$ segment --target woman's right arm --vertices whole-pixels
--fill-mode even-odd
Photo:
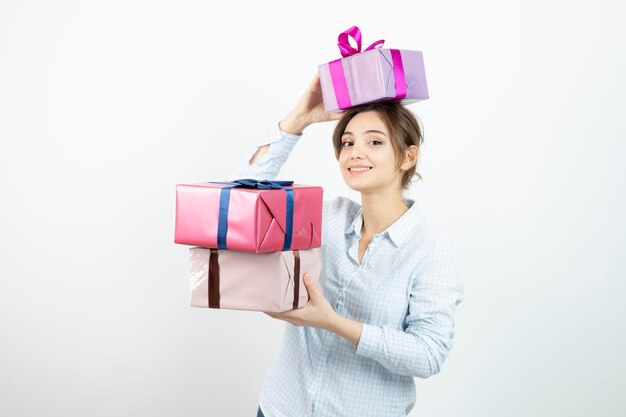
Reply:
[[[249,178],[260,180],[275,180],[281,168],[288,158],[291,152],[301,137],[301,135],[296,135],[281,129],[278,123],[268,132],[258,144],[251,147],[245,156],[240,162],[231,176],[230,181],[238,179]]]
[[[236,169],[231,180],[243,178],[266,179],[271,180],[275,179],[280,169],[287,159],[293,148],[302,135],[305,128],[313,123],[327,121],[338,120],[343,116],[339,113],[328,113],[324,110],[320,83],[317,71],[312,81],[298,103],[276,127],[272,129],[260,143],[254,146],[254,153],[249,159],[248,154]]]
[[[278,128],[281,132],[286,133],[292,135],[301,136],[305,127],[306,127],[296,120],[293,116],[289,115],[278,124]],[[258,147],[255,153],[249,161],[249,165],[255,164],[253,163],[260,158],[267,152],[271,145],[270,143]]]

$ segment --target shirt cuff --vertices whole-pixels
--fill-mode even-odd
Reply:
[[[379,334],[382,330],[377,326],[365,323],[362,323],[362,329],[359,341],[357,345],[355,353],[359,355],[367,357],[371,357],[376,350],[376,340],[379,338]]]
[[[274,126],[270,128],[264,138],[256,143],[256,147],[264,146],[265,145],[274,143],[281,140],[287,144],[294,146],[297,142],[303,135],[302,134],[298,135],[290,133],[284,131],[279,128],[279,123],[277,122]]]

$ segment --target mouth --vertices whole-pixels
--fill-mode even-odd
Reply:
[[[370,167],[356,167],[354,168],[348,168],[348,172],[352,175],[359,175],[369,171],[374,168]]]

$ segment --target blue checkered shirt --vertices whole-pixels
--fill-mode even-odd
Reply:
[[[339,314],[362,323],[362,332],[357,346],[333,333],[323,329],[286,324],[280,349],[267,373],[259,395],[259,406],[266,417],[391,417],[406,416],[414,406],[416,399],[414,377],[426,378],[439,372],[453,345],[455,308],[463,299],[464,290],[457,253],[450,240],[435,229],[410,198],[404,198],[410,209],[383,232],[374,235],[359,265],[358,246],[363,218],[361,206],[348,198],[338,197],[323,203],[322,246],[323,266],[320,282],[325,297]],[[281,131],[276,125],[259,141],[250,148],[231,179],[243,178],[274,179],[301,136]],[[252,165],[248,163],[257,147],[271,143],[267,152]]]

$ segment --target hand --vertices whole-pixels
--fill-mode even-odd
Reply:
[[[310,84],[300,99],[298,103],[280,123],[279,126],[282,130],[295,134],[300,134],[308,125],[319,122],[323,122],[342,119],[342,113],[329,113],[324,110],[322,94],[319,73],[316,72]]]
[[[333,321],[337,315],[333,308],[325,298],[320,287],[313,282],[307,272],[304,275],[304,282],[310,298],[307,304],[303,307],[279,313],[267,312],[263,312],[268,316],[286,321],[296,326],[304,326],[321,328],[328,330]]]

